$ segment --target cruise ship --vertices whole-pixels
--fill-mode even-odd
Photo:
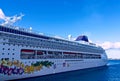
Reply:
[[[95,45],[97,44],[90,43],[87,37],[88,36],[83,35],[79,36],[73,41],[65,39],[57,38],[53,36],[50,36],[38,33],[33,32],[31,29],[27,29],[14,26],[6,26],[0,25],[0,70],[0,79],[3,80],[11,80],[27,78],[40,76],[54,74],[59,73],[72,71],[85,69],[98,67],[105,66],[107,63],[107,56],[104,49],[102,47]]]

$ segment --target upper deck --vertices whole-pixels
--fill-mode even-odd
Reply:
[[[101,49],[103,49],[101,47],[96,45],[92,43],[81,41],[77,42],[79,41],[72,41],[65,39],[56,38],[52,36],[48,35],[43,35],[37,32],[35,32],[29,29],[26,29],[15,26],[1,26],[0,24],[0,32],[5,32],[13,34],[26,36],[40,38],[46,40],[56,41],[62,43],[74,45],[77,45],[82,44],[86,46],[87,45],[88,46],[95,47]]]

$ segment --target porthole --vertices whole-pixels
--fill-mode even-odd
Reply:
[[[5,58],[5,60],[9,60],[9,58]]]
[[[3,60],[4,60],[4,58],[0,59]]]
[[[7,40],[5,38],[2,40]]]
[[[14,60],[14,58],[11,59]]]

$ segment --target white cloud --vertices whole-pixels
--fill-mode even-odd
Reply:
[[[108,49],[110,50],[106,50],[106,51],[108,58],[116,59],[120,59],[120,50],[118,49]]]
[[[120,47],[120,42],[111,42],[107,41],[107,42],[100,43],[96,43],[101,46],[105,49],[107,50],[108,49],[112,49],[110,48],[115,49],[119,49]]]
[[[120,59],[120,42],[112,42],[106,41],[108,42],[98,43],[96,44],[104,48],[106,51],[108,58],[116,59]]]
[[[24,15],[22,14],[19,15],[21,16],[14,15],[16,16],[10,17],[5,17],[7,18],[3,20],[5,20],[5,22],[1,24],[4,25],[11,25],[15,23],[16,21],[21,20]]]
[[[0,25],[11,25],[15,23],[16,21],[21,20],[24,15],[22,14],[18,15],[20,16],[15,15],[11,17],[5,16],[5,15],[2,10],[1,8],[0,11],[0,19],[5,21]]]
[[[115,42],[114,44],[114,48],[120,48],[120,42]]]
[[[5,17],[4,13],[3,12],[1,8],[0,11],[0,19],[4,19]]]

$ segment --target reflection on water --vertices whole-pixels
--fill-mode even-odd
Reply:
[[[108,66],[120,64],[120,60],[109,60],[108,65],[107,63]]]
[[[107,66],[95,69],[83,70],[71,72],[63,73],[55,75],[46,76],[42,77],[32,78],[20,80],[18,81],[27,81],[25,80],[34,81],[120,81],[120,68],[119,70],[120,66],[120,61],[118,60],[110,60]]]

